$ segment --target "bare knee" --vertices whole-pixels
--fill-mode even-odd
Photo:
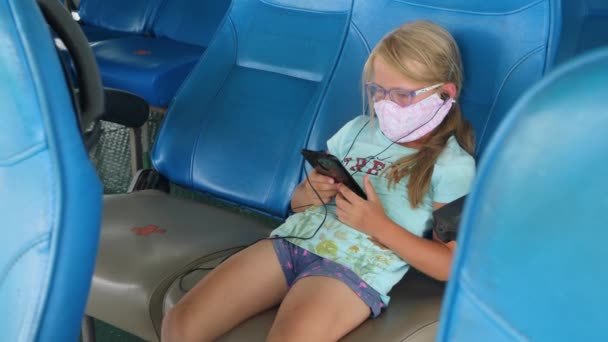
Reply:
[[[294,319],[279,319],[281,320],[275,321],[271,329],[267,338],[267,342],[273,342],[288,341],[292,342],[303,341],[311,341],[311,331],[307,329],[307,325],[301,323],[301,321],[299,322]]]
[[[163,318],[161,332],[161,342],[171,342],[178,341],[183,339],[184,331],[184,327],[180,325],[181,320],[179,318],[180,314],[176,308],[172,308],[167,312]]]
[[[274,322],[267,338],[267,342],[281,342],[285,341],[294,342],[306,342],[313,341],[318,342],[337,341],[349,331],[337,331],[341,329],[332,329],[331,319],[321,322],[314,317],[293,313],[295,314],[285,315],[277,318]]]
[[[307,341],[314,341],[318,342],[331,341],[337,341],[354,329],[358,325],[345,325],[331,319],[321,322],[313,318],[311,319],[305,316],[292,315],[291,317],[285,317],[276,321],[272,327],[267,338],[267,342],[277,342],[288,341],[292,342]]]
[[[188,314],[187,311],[182,308],[178,305],[167,312],[163,319],[161,331],[161,342],[171,342],[210,341],[213,339],[201,336],[195,324],[192,324],[193,320]]]

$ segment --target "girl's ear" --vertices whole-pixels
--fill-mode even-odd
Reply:
[[[446,95],[451,98],[455,98],[457,91],[455,84],[450,82],[451,83],[447,83],[442,86],[442,93]]]

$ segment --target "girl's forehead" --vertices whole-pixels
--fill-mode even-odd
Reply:
[[[406,89],[414,89],[423,88],[426,84],[412,79],[403,74],[403,72],[396,67],[387,62],[382,56],[376,56],[372,63],[373,68],[372,79],[373,82],[385,88],[393,88],[398,87]],[[407,67],[410,65],[405,65],[403,66]]]

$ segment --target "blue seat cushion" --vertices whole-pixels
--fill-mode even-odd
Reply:
[[[172,0],[164,2],[152,25],[152,30],[155,36],[167,38],[190,44],[206,47],[211,40],[227,11],[231,1],[227,0],[202,1],[198,0]]]
[[[122,0],[81,0],[78,12],[82,23],[89,25],[122,32],[142,33],[147,32],[158,11],[162,4],[163,0],[132,0],[127,3]]]
[[[131,92],[145,99],[152,106],[166,107],[171,100],[179,87],[196,63],[204,51],[204,48],[174,41],[166,38],[152,38],[137,36],[132,36],[99,42],[92,45],[93,50],[97,58],[103,81],[105,86],[119,89]]]
[[[81,28],[90,43],[106,40],[124,37],[131,35],[131,33],[112,30],[107,29],[95,26],[87,25],[86,24],[81,26]]]

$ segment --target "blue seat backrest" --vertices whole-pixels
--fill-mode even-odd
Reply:
[[[81,0],[79,7],[79,15],[82,22],[86,24],[116,31],[136,33],[146,33],[149,29],[157,14],[159,8],[162,4],[164,0],[131,0],[127,1],[117,0]]]
[[[608,1],[604,0],[563,0],[563,28],[558,57],[558,64],[566,61],[586,51],[604,46],[608,46]]]
[[[369,50],[386,34],[405,22],[422,19],[430,20],[445,27],[453,34],[461,51],[465,73],[464,87],[460,100],[465,116],[473,123],[477,136],[478,154],[482,150],[486,142],[508,109],[530,84],[540,79],[555,58],[560,27],[559,1],[555,0],[474,1],[420,0],[405,1],[395,0],[378,0],[372,1],[356,0],[353,12],[352,26],[342,59],[336,73],[337,82],[350,82],[358,88],[348,89],[348,102],[361,98],[360,84],[362,67]],[[335,129],[335,124],[320,124],[319,133],[311,137],[311,146],[321,146],[327,134],[323,133]],[[341,95],[343,87],[333,87],[327,100],[346,98]],[[344,106],[333,103],[327,107],[340,108]]]
[[[234,0],[228,14],[202,58],[176,96],[164,121],[152,152],[152,160],[154,167],[174,182],[274,216],[285,217],[291,192],[299,181],[302,163],[300,151],[305,145],[341,49],[349,24],[352,1],[311,2],[298,0]]]
[[[608,78],[608,48],[581,57],[561,66],[539,83],[513,107],[491,141],[481,163],[476,183],[463,213],[459,246],[443,309],[441,341],[606,341],[608,333],[604,326],[606,319],[608,276],[603,263],[608,259],[606,220],[608,185],[608,140],[606,136],[608,113],[605,109],[605,85]]]
[[[76,341],[92,277],[99,233],[101,205],[101,186],[84,148],[60,64],[46,24],[34,0],[0,0],[0,94],[2,110],[2,124],[0,128],[0,216],[2,231],[0,242],[0,335],[0,341]]]
[[[214,34],[225,15],[230,5],[231,0],[215,0],[211,1],[191,0],[165,0],[152,26],[153,32],[156,36],[170,38],[182,42],[205,47],[208,46]]]

